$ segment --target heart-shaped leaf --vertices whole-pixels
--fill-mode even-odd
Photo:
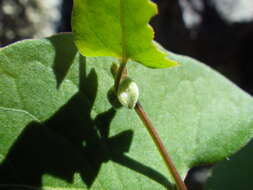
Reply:
[[[111,56],[119,58],[127,59],[129,58],[142,64],[149,67],[162,68],[176,65],[176,62],[167,58],[165,53],[157,49],[153,42],[152,42],[154,34],[153,29],[148,25],[149,19],[157,13],[156,5],[149,0],[75,0],[74,3],[72,19],[72,28],[75,35],[75,41],[80,52],[85,56]]]
[[[111,63],[116,60],[108,57],[90,58],[81,56],[77,51],[73,43],[72,35],[58,35],[47,39],[22,41],[4,48],[0,49],[0,187],[26,188],[31,187],[42,187],[46,189],[95,189],[137,189],[158,190],[170,188],[173,183],[168,177],[168,173],[159,153],[135,112],[124,108],[115,111],[107,99],[107,95],[114,82],[110,72]],[[252,134],[253,120],[253,99],[226,79],[208,67],[190,58],[170,53],[172,58],[179,62],[182,66],[159,70],[153,70],[132,62],[129,66],[129,76],[137,82],[140,89],[140,101],[156,127],[182,177],[186,175],[188,169],[195,165],[217,161],[230,155],[248,142]]]

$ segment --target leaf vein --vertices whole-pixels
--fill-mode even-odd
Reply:
[[[33,119],[38,122],[41,122],[39,119],[30,113],[24,110],[17,109],[13,108],[0,107],[0,110],[6,111],[10,111],[23,113],[27,115]]]

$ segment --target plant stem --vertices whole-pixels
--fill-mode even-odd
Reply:
[[[169,171],[172,175],[176,183],[179,190],[187,190],[187,188],[180,176],[168,153],[159,136],[151,121],[148,117],[143,108],[139,102],[138,101],[135,107],[135,110],[140,118],[143,122],[148,131],[157,147],[163,159],[164,160]]]
[[[126,66],[127,62],[127,59],[123,58],[122,58],[120,62],[120,66],[118,70],[116,75],[114,87],[116,92],[118,91],[118,89],[120,82],[123,78],[127,76],[127,70]]]
[[[172,175],[176,183],[179,190],[187,190],[187,188],[180,176],[170,157],[157,132],[148,116],[139,102],[138,101],[135,107],[135,110],[147,129],[158,149],[163,159],[164,160],[169,171]],[[126,77],[127,77],[127,70],[126,66],[127,62],[127,59],[123,58],[122,58],[120,62],[120,66],[116,74],[114,86],[116,93],[118,90],[118,88],[122,79]]]

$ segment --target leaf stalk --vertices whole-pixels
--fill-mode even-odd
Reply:
[[[169,171],[173,177],[176,183],[179,190],[187,190],[187,188],[185,184],[181,178],[175,166],[166,149],[162,141],[148,116],[139,102],[137,102],[134,108],[137,114],[144,124],[144,125],[148,131],[153,140],[163,159]],[[120,62],[120,65],[118,70],[116,74],[114,86],[115,90],[117,93],[121,80],[127,77],[127,70],[126,66],[127,62],[127,59],[123,58],[122,58]]]
[[[178,172],[163,143],[152,123],[148,116],[139,102],[138,101],[135,107],[135,110],[138,115],[144,124],[146,128],[151,136],[159,151],[169,171],[172,175],[176,183],[179,190],[187,190],[187,188],[185,184],[181,178]]]
[[[123,78],[127,77],[127,70],[126,66],[127,62],[127,59],[123,57],[120,62],[120,65],[116,75],[114,86],[116,92],[117,92],[121,81]]]

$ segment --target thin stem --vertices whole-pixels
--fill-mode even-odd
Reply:
[[[165,162],[168,169],[172,175],[176,183],[179,190],[187,190],[187,188],[180,176],[168,153],[159,136],[151,121],[148,117],[140,103],[138,102],[135,107],[135,110],[140,118],[143,122],[148,131],[157,147],[162,157]]]
[[[114,87],[116,92],[118,91],[118,89],[120,82],[123,78],[127,76],[127,68],[126,70],[127,59],[123,58],[122,57],[120,64],[120,66],[118,70],[116,75]]]
[[[179,190],[187,190],[187,188],[180,176],[168,153],[159,136],[151,121],[139,102],[138,101],[135,107],[135,110],[147,129],[158,149],[163,159],[164,160],[169,171],[172,175],[176,183]],[[114,86],[116,93],[118,90],[118,88],[122,79],[128,76],[126,65],[127,63],[127,59],[123,58],[122,57],[120,64],[120,66],[116,74]]]

